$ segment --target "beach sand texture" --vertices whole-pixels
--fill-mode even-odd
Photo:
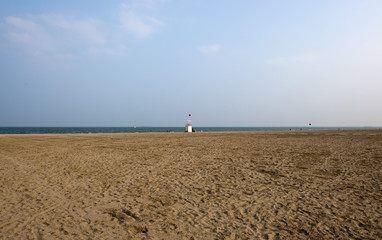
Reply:
[[[382,239],[382,130],[349,130],[343,131],[238,132],[198,133],[91,134],[43,135],[0,135],[0,239]]]

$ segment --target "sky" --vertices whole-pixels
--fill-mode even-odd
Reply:
[[[194,0],[102,0],[82,1],[0,0],[0,126],[184,126],[187,116],[191,113],[194,126],[306,126],[310,123],[314,126],[382,126],[382,0],[314,0],[310,1]]]

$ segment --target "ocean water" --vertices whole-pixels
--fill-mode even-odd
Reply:
[[[182,132],[186,131],[184,127],[0,127],[0,134],[49,134],[90,133],[132,133],[155,132]],[[317,130],[326,130],[349,129],[377,129],[381,127],[195,127],[196,131],[198,132],[231,131],[276,131],[299,130],[310,130],[308,129]]]

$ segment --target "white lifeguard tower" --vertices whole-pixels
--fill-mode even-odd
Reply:
[[[192,122],[190,118],[191,116],[191,114],[188,114],[188,119],[186,121],[185,128],[185,132],[193,132]]]
[[[192,121],[191,120],[187,120],[185,126],[185,132],[192,132]]]

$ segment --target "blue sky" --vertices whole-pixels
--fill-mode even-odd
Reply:
[[[0,0],[0,126],[182,126],[190,112],[195,126],[305,126],[310,122],[315,126],[382,126],[382,13],[382,1],[354,1],[350,0],[326,1],[203,1],[199,0],[83,1],[10,1]]]

